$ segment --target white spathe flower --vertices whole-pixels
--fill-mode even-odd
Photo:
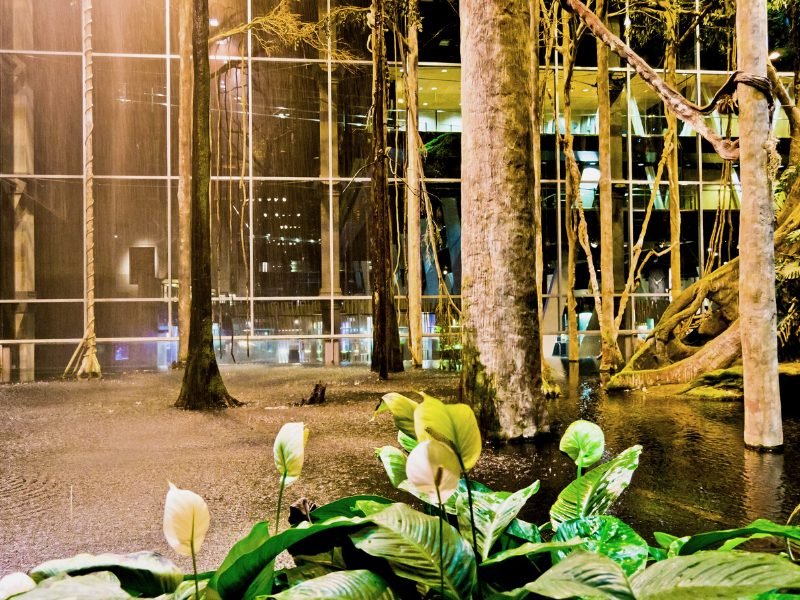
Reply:
[[[31,590],[36,587],[36,582],[26,574],[21,572],[14,572],[0,578],[0,600],[4,600]]]
[[[457,456],[449,446],[436,440],[430,439],[420,443],[412,450],[407,459],[406,468],[407,479],[419,490],[427,494],[433,499],[437,499],[437,490],[443,504],[457,489],[460,477],[460,468]]]
[[[170,546],[180,555],[191,556],[193,551],[197,554],[204,540],[209,527],[210,519],[209,509],[205,501],[197,494],[191,491],[178,488],[170,482],[165,504],[163,529],[165,537]]]
[[[274,441],[274,459],[276,468],[281,476],[285,476],[284,485],[289,486],[300,477],[304,461],[304,450],[308,439],[309,431],[302,422],[284,423]]]

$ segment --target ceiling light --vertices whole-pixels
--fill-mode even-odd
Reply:
[[[215,18],[210,18],[209,20],[209,24],[211,27],[215,27],[219,26],[219,20]]]

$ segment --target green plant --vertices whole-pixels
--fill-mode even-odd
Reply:
[[[568,428],[559,446],[578,465],[577,477],[561,492],[550,510],[550,521],[540,526],[518,518],[521,510],[540,488],[538,480],[516,492],[494,491],[467,476],[481,454],[480,436],[469,406],[444,404],[428,395],[420,403],[398,394],[387,394],[376,412],[390,411],[398,428],[399,447],[386,446],[376,451],[394,487],[408,492],[422,502],[422,510],[379,496],[363,495],[342,498],[312,511],[309,521],[271,535],[268,521],[257,522],[249,534],[234,545],[215,572],[185,577],[169,562],[155,554],[82,556],[43,564],[29,574],[38,586],[13,598],[27,599],[148,597],[161,600],[220,599],[268,600],[323,599],[371,600],[444,598],[449,599],[594,598],[640,600],[723,598],[782,599],[800,591],[800,567],[784,556],[739,550],[748,541],[771,535],[800,543],[800,528],[760,519],[744,527],[681,537],[655,532],[657,547],[652,547],[626,523],[606,513],[626,489],[638,465],[641,447],[635,446],[585,472],[600,459],[605,449],[602,432],[592,423],[576,422]],[[275,570],[274,559],[286,549],[293,555],[294,567]],[[299,468],[290,471],[290,454],[279,452],[285,459],[278,467],[284,481],[299,474]],[[293,446],[303,452],[305,428],[299,428]]]

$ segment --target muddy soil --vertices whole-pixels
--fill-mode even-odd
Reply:
[[[222,370],[229,390],[247,406],[214,413],[187,412],[171,407],[180,390],[181,372],[127,374],[90,382],[56,382],[0,386],[0,573],[31,568],[45,560],[87,552],[128,552],[145,549],[160,551],[188,571],[191,562],[173,554],[162,534],[163,504],[169,481],[202,494],[209,506],[213,521],[197,565],[202,570],[215,569],[233,543],[248,532],[253,522],[266,518],[274,522],[278,480],[272,456],[273,439],[283,422],[304,420],[310,431],[303,477],[285,493],[289,503],[305,495],[320,504],[348,494],[373,493],[400,498],[403,494],[391,489],[373,449],[394,442],[396,432],[388,416],[370,419],[380,396],[389,391],[411,392],[416,388],[444,398],[453,398],[457,392],[457,377],[438,371],[408,371],[382,383],[365,368],[322,368],[243,365]],[[327,384],[326,403],[318,406],[296,406],[320,382]]]

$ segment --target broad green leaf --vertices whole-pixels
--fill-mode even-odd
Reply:
[[[149,552],[139,552],[125,555],[106,553],[97,555],[81,554],[65,559],[52,560],[39,565],[30,572],[30,576],[38,582],[62,573],[72,576],[84,575],[94,572],[111,572],[119,579],[123,588],[139,595],[152,596],[173,592],[183,579],[182,572],[170,561],[160,554]]]
[[[387,505],[393,504],[394,501],[380,496],[370,495],[356,495],[341,498],[317,508],[310,513],[312,522],[317,523],[336,517],[343,517],[366,516],[358,510],[357,506],[359,502],[366,501],[375,502]]]
[[[273,560],[266,565],[250,584],[244,594],[243,600],[251,600],[272,593],[273,589],[275,570],[275,561]]]
[[[397,438],[398,442],[405,451],[410,453],[418,444],[418,440],[412,436],[408,435],[401,430],[398,430]]]
[[[591,422],[583,420],[577,420],[570,424],[561,439],[559,449],[570,457],[577,466],[584,468],[592,465],[602,457],[605,441],[602,429],[597,425]]]
[[[655,563],[631,579],[631,584],[637,600],[707,600],[735,598],[744,598],[778,589],[800,587],[800,567],[780,556],[759,553],[723,552],[705,551],[686,556],[679,556]]]
[[[487,559],[493,547],[502,534],[511,523],[532,495],[538,491],[540,484],[538,480],[530,485],[514,493],[473,491],[473,510],[478,549],[482,559]],[[470,531],[471,525],[467,494],[459,494],[456,505],[459,527],[462,531]]]
[[[536,525],[520,519],[514,519],[509,525],[505,532],[508,535],[523,541],[537,543],[542,541],[541,533]]]
[[[331,566],[318,563],[304,563],[293,568],[279,571],[275,573],[275,586],[280,590],[294,586],[300,583],[320,577],[340,570]]]
[[[374,414],[375,416],[387,410],[392,414],[395,425],[398,429],[411,438],[415,438],[414,413],[419,403],[394,391],[383,396]]]
[[[417,440],[422,441],[435,438],[450,443],[455,451],[460,457],[467,472],[475,465],[480,455],[482,447],[480,433],[475,415],[471,408],[465,404],[445,404],[433,397],[422,393],[424,400],[417,408],[414,413],[414,422]]]
[[[609,600],[635,600],[630,585],[622,569],[610,559],[602,555],[584,552],[573,552],[566,559],[549,569],[535,581],[526,585],[524,589],[548,598],[563,599],[576,597]]]
[[[450,524],[442,523],[442,539],[439,535],[439,520],[416,511],[404,504],[396,504],[369,518],[376,526],[361,530],[350,535],[356,546],[370,555],[385,559],[396,575],[422,584],[430,588],[438,589],[440,585],[440,565],[444,572],[445,597],[458,600],[471,598],[473,588],[476,582],[476,570],[474,554],[470,546]],[[440,564],[440,551],[443,555]]]
[[[121,587],[119,579],[112,573],[104,571],[72,577],[62,573],[49,578],[41,582],[31,591],[13,597],[14,600],[62,600],[69,599],[92,600],[127,600],[132,597]]]
[[[687,555],[710,547],[715,544],[736,538],[752,536],[756,534],[765,534],[771,536],[780,537],[800,542],[800,526],[780,525],[766,519],[759,519],[741,528],[715,531],[692,535],[680,548],[679,555]]]
[[[660,547],[666,550],[670,548],[670,545],[676,540],[680,538],[671,534],[666,533],[662,532],[653,532],[653,536],[656,541]]]
[[[155,600],[195,600],[196,590],[194,580],[184,580],[172,594],[165,594],[159,597]],[[208,579],[198,581],[198,585],[202,599],[203,593],[208,584]]]
[[[523,556],[532,556],[548,552],[569,550],[580,547],[585,540],[578,538],[566,541],[531,543],[526,543],[512,549],[497,553],[481,563],[480,568],[488,567],[492,565],[501,563],[511,558]]]
[[[209,583],[209,587],[224,600],[240,600],[253,582],[266,567],[284,550],[290,549],[294,545],[315,536],[339,530],[355,529],[367,523],[366,519],[359,517],[335,517],[319,523],[305,522],[296,527],[285,530],[274,537],[269,537],[267,521],[256,524],[250,534],[234,545]]]
[[[367,570],[353,570],[336,572],[303,582],[285,591],[269,597],[278,600],[325,600],[329,599],[348,600],[393,600],[395,596],[386,582],[378,575]]]
[[[623,571],[629,576],[644,568],[649,555],[648,544],[631,527],[616,517],[600,515],[571,520],[561,523],[553,539],[555,541],[565,541],[577,538],[583,538],[582,548],[590,552],[601,554],[606,556],[622,567]],[[561,551],[556,553],[559,560],[563,560],[568,552]]]
[[[611,460],[596,467],[571,483],[561,492],[550,510],[551,523],[556,530],[561,522],[584,516],[603,514],[619,497],[629,484],[632,476],[637,467],[642,447],[637,445],[627,449]]]
[[[376,450],[376,454],[382,463],[391,483],[393,487],[397,488],[399,484],[406,480],[406,469],[407,455],[401,450],[395,447],[386,445]]]
[[[355,508],[356,512],[367,517],[379,512],[387,508],[387,504],[382,502],[378,502],[370,500],[362,500],[357,502]]]

